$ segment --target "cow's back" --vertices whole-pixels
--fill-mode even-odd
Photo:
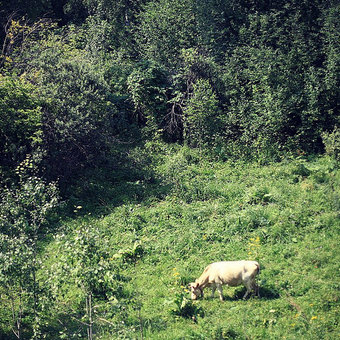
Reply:
[[[209,283],[213,282],[223,284],[227,284],[230,286],[235,286],[239,285],[242,281],[242,275],[245,261],[222,261],[220,262],[216,262],[211,264],[207,273],[209,277]]]

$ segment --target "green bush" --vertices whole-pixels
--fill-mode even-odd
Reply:
[[[218,101],[216,96],[207,80],[199,79],[193,86],[193,93],[188,99],[184,113],[184,140],[190,145],[201,149],[205,146],[211,145],[217,138],[220,129],[218,109]]]
[[[0,165],[13,167],[17,163],[22,161],[27,154],[32,152],[38,148],[42,143],[43,134],[42,119],[43,114],[42,109],[43,101],[39,98],[36,87],[26,81],[24,77],[6,76],[0,74]]]
[[[49,214],[58,203],[58,190],[55,183],[47,183],[40,178],[31,174],[33,166],[31,161],[28,157],[17,169],[19,176],[19,181],[17,185],[13,185],[9,188],[1,188],[0,195],[1,200],[0,211],[0,288],[2,297],[6,300],[12,311],[11,317],[6,325],[1,325],[5,329],[11,329],[20,340],[26,332],[33,339],[38,339],[47,334],[45,326],[48,321],[52,307],[51,293],[48,286],[39,278],[38,273],[42,266],[42,261],[39,251],[42,242],[47,233],[46,226]]]
[[[35,94],[42,102],[41,106],[32,113],[39,113],[39,134],[41,145],[45,152],[44,163],[48,176],[67,180],[81,169],[97,165],[105,159],[110,149],[114,149],[116,136],[129,130],[129,114],[127,110],[128,105],[123,104],[122,93],[117,91],[121,86],[120,74],[113,72],[115,61],[97,60],[92,56],[91,51],[87,51],[81,38],[84,31],[71,27],[61,31],[50,32],[43,39],[34,41],[28,46],[23,47],[21,53],[13,55],[13,61],[10,67],[23,74],[23,78],[27,79],[27,84],[34,83]],[[28,85],[27,91],[32,89],[32,85]],[[35,103],[30,97],[25,97]],[[31,133],[32,127],[26,133]]]
[[[140,257],[142,253],[142,248],[138,245],[130,252],[125,252],[114,255],[110,246],[108,237],[103,235],[101,231],[97,226],[89,224],[83,224],[73,231],[72,238],[64,234],[59,234],[56,238],[58,250],[58,261],[51,266],[48,278],[49,285],[53,288],[53,293],[57,301],[66,297],[71,301],[63,305],[58,305],[58,313],[64,318],[71,318],[82,325],[80,333],[93,335],[100,326],[100,319],[109,317],[111,319],[117,318],[119,319],[123,318],[124,304],[121,300],[124,295],[124,290],[122,284],[124,277],[118,273],[122,262],[121,259],[128,261],[136,259]],[[72,323],[70,323],[63,332],[64,336],[68,338],[72,333]],[[75,307],[77,312],[73,311]],[[110,323],[114,324],[111,320]]]
[[[138,46],[141,52],[149,59],[155,60],[171,68],[178,64],[179,56],[182,49],[191,47],[197,40],[193,0],[177,1],[162,0],[157,2],[151,1],[146,4],[143,11],[139,14],[136,29]]]
[[[338,161],[340,160],[340,129],[336,126],[333,131],[329,133],[324,132],[322,135],[324,146],[325,144],[325,149],[326,153]]]
[[[131,100],[134,106],[136,120],[141,126],[145,125],[144,130],[145,135],[149,140],[162,134],[167,127],[167,121],[165,114],[167,111],[167,98],[166,94],[168,85],[167,74],[164,68],[159,64],[152,62],[142,62],[136,65],[136,66],[127,79],[128,91],[131,97]]]

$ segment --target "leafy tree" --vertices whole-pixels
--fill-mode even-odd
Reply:
[[[196,146],[201,149],[202,147],[212,143],[216,138],[220,127],[218,119],[218,102],[216,96],[207,80],[200,79],[193,85],[193,92],[188,101],[185,109],[184,136],[189,145]]]
[[[105,46],[109,46],[111,50],[121,48],[129,52],[134,55],[135,53],[133,33],[132,28],[136,20],[136,16],[140,11],[142,6],[147,0],[68,0],[64,8],[66,15],[71,22],[78,24],[84,23],[86,27],[101,33],[102,35],[106,35],[106,40],[104,43]],[[98,46],[101,50],[103,47],[98,42]]]
[[[152,62],[145,62],[137,65],[127,79],[128,89],[134,106],[137,122],[147,125],[144,130],[148,137],[150,137],[158,135],[166,125],[165,117],[167,108],[167,91],[168,83],[167,74],[163,68],[157,64]]]
[[[340,97],[340,48],[339,44],[340,34],[339,20],[338,19],[340,15],[340,5],[338,4],[324,10],[322,15],[323,21],[323,26],[321,30],[323,45],[323,52],[325,56],[324,67],[323,66],[324,72],[324,89],[322,105],[323,111],[328,113],[327,117],[327,121],[325,121],[325,130],[330,131],[335,126],[339,125]]]
[[[41,144],[42,140],[42,102],[37,95],[35,87],[23,78],[0,75],[0,165],[12,167],[24,158],[26,154],[31,152]]]
[[[42,18],[31,24],[28,19],[24,17],[18,18],[15,12],[8,19],[4,27],[4,38],[2,44],[2,48],[0,58],[0,66],[5,66],[5,69],[13,67],[13,59],[16,55],[20,55],[27,46],[29,46],[37,40],[39,40],[43,38],[49,29],[55,28],[55,24],[51,20],[46,18]]]
[[[211,0],[201,1],[197,0],[193,1],[197,26],[199,46],[204,48],[211,53],[214,58],[220,62],[222,62],[226,52],[233,48],[237,44],[238,40],[239,30],[246,20],[248,12],[244,1],[231,0],[227,1]]]
[[[63,35],[53,34],[45,39],[33,44],[14,59],[13,65],[23,73],[28,80],[36,84],[37,92],[44,101],[42,118],[43,138],[42,146],[46,152],[45,162],[49,164],[48,170],[51,177],[61,176],[66,179],[70,177],[76,169],[80,169],[88,165],[98,164],[103,158],[113,140],[114,135],[118,133],[115,123],[118,115],[115,99],[111,93],[111,89],[104,76],[105,70],[91,55],[78,47],[82,47],[74,31],[70,30]]]
[[[233,56],[228,59],[224,76],[225,78],[227,103],[226,108],[226,137],[229,139],[236,139],[241,138],[241,142],[249,147],[258,137],[264,138],[273,143],[285,143],[290,136],[295,133],[294,129],[296,117],[294,108],[295,102],[300,100],[299,93],[299,77],[289,73],[284,56],[275,51],[270,48],[255,48],[241,48],[235,49]]]
[[[320,31],[320,24],[317,19],[321,14],[320,5],[316,2],[301,5],[291,1],[285,6],[276,8],[271,12],[266,11],[248,15],[248,24],[241,27],[239,33],[240,43],[227,57],[224,76],[226,88],[226,135],[228,140],[238,140],[250,151],[260,145],[262,149],[274,146],[292,149],[300,148],[311,151],[321,150],[321,132],[327,128],[327,124],[334,126],[334,103],[331,110],[324,109],[331,103],[335,102],[335,91],[331,99],[325,85],[324,73],[322,65],[325,56],[318,46],[322,43],[323,37],[315,32]],[[302,22],[298,26],[295,22]]]
[[[178,67],[172,75],[170,79],[170,85],[168,91],[168,106],[166,115],[164,119],[166,126],[166,131],[172,141],[183,141],[183,132],[184,112],[189,98],[193,92],[194,85],[200,78],[208,81],[220,105],[223,101],[224,93],[224,85],[221,76],[221,69],[212,57],[204,49],[200,50],[197,48],[189,48],[187,49],[182,49],[178,63]]]
[[[146,4],[143,11],[138,16],[138,21],[135,29],[137,32],[136,39],[139,45],[140,53],[148,59],[154,60],[168,67],[174,68],[178,63],[178,59],[183,48],[187,48],[195,46],[197,42],[197,32],[193,4],[192,0],[179,1],[165,0],[159,1],[152,1]]]

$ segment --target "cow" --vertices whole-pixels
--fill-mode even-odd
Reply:
[[[207,266],[200,277],[193,282],[189,284],[192,299],[196,300],[199,296],[203,296],[203,290],[207,287],[212,287],[212,298],[217,288],[221,302],[223,300],[223,296],[222,285],[227,285],[233,287],[243,284],[247,290],[243,298],[244,300],[253,289],[255,293],[259,297],[259,288],[255,281],[255,276],[259,273],[260,267],[259,262],[243,260],[239,261],[224,261],[212,263]]]

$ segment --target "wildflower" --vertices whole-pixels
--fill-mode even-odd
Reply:
[[[248,255],[253,258],[255,259],[258,258],[259,254],[259,251],[261,246],[260,242],[260,238],[258,235],[255,239],[255,237],[251,237],[249,242],[248,243]]]
[[[317,318],[317,316],[313,316],[312,315],[311,320],[316,320]]]
[[[180,274],[177,270],[177,268],[173,268],[173,276],[175,279],[177,281],[180,275]]]

